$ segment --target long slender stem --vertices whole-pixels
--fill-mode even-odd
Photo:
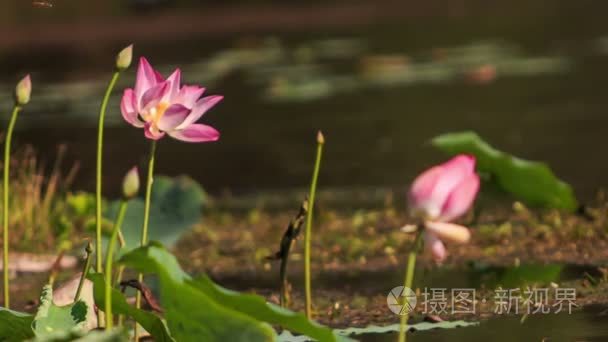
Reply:
[[[117,271],[116,278],[114,282],[114,286],[118,286],[122,281],[124,271],[125,267],[124,265],[119,265],[119,267]],[[123,235],[121,230],[118,230],[118,241],[121,249],[122,249],[126,246],[126,242]],[[124,317],[121,313],[118,316],[118,326],[123,326],[124,321]]]
[[[148,240],[148,231],[149,219],[151,200],[151,194],[152,190],[155,159],[157,144],[156,140],[152,140],[150,153],[149,157],[147,178],[146,185],[146,189],[144,209],[144,220],[142,229],[141,242],[142,246],[146,244]]]
[[[146,190],[144,208],[144,220],[142,229],[141,242],[141,246],[143,246],[147,243],[148,237],[148,231],[151,197],[154,170],[155,158],[157,144],[156,140],[152,140],[150,153],[148,165],[148,171],[146,185]],[[136,295],[136,307],[139,309],[141,306],[141,293],[138,291]],[[138,341],[139,335],[138,327],[136,323],[135,327],[134,334],[135,341]],[[143,276],[140,272],[138,279],[141,283],[143,280]]]
[[[403,292],[407,288],[411,289],[413,281],[417,255],[420,248],[422,233],[420,227],[418,231],[417,230],[415,241],[412,249],[409,253],[408,257],[407,268],[404,283],[404,288]],[[398,342],[405,342],[406,340],[407,322],[409,318],[409,312],[405,312],[401,317],[400,326],[399,337]]]
[[[118,269],[116,279],[114,283],[117,287],[122,281],[123,275],[125,267],[124,265],[120,265]],[[118,317],[118,326],[123,326],[124,320],[124,316],[121,314],[119,314]]]
[[[111,93],[120,74],[120,71],[116,70],[113,74],[109,83],[102,101],[99,114],[98,129],[97,151],[96,170],[96,269],[97,273],[102,273],[103,268],[102,263],[102,179],[103,145],[104,122],[107,106]]]
[[[112,272],[114,250],[116,243],[124,218],[128,202],[122,199],[112,233],[106,251],[105,274],[105,301],[106,329],[110,331],[113,327],[112,296],[112,283],[113,285]]]
[[[305,239],[305,296],[306,294],[305,301],[305,312],[308,319],[312,319],[312,307],[311,284],[310,258],[311,254],[311,230],[317,182],[321,161],[324,142],[323,135],[319,131],[317,138],[317,148],[316,159],[311,184],[309,196],[309,209],[306,222]]]
[[[82,271],[81,276],[76,293],[75,292],[74,302],[78,301],[80,298],[83,285],[89,271],[91,264],[91,254],[93,253],[93,249],[90,241],[89,241],[85,249],[86,253],[86,259],[85,264]]]
[[[9,192],[10,156],[12,135],[18,114],[22,107],[16,104],[13,109],[6,135],[4,156],[3,193],[3,275],[4,297],[4,307],[8,309],[10,306],[9,257],[9,226],[8,228],[9,220]]]

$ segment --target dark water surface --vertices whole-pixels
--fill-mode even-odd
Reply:
[[[435,329],[409,333],[408,341],[544,341],[597,341],[608,341],[608,307],[601,305],[592,305],[581,308],[574,308],[570,314],[565,310],[558,314],[554,309],[545,314],[537,313],[529,316],[521,324],[522,316],[526,309],[521,305],[517,315],[514,308],[509,310],[511,314],[499,314],[490,319],[481,319],[479,325],[452,329]],[[548,287],[550,283],[555,283],[564,288],[568,288],[568,281],[586,278],[598,280],[601,275],[595,266],[552,264],[548,265],[530,264],[511,267],[494,267],[480,264],[457,268],[443,268],[431,270],[417,270],[414,286],[423,289],[447,289],[447,294],[453,289],[493,289],[499,286],[506,289],[533,287],[540,289]],[[370,297],[387,294],[393,286],[397,286],[403,281],[401,272],[387,271],[370,271],[357,274],[334,274],[326,271],[314,279],[315,289],[329,291],[317,293],[316,298],[320,299],[324,295],[332,296],[339,292],[347,297],[366,296]],[[276,291],[277,277],[271,278],[259,275],[242,275],[233,279],[217,279],[221,284],[230,288],[244,290],[255,288],[264,293],[269,289]],[[355,335],[359,341],[396,341],[397,333]],[[486,313],[496,309],[495,303],[487,307],[480,306],[476,309],[476,313]],[[301,277],[292,276],[289,281],[296,286],[302,283]],[[478,292],[488,300],[492,293]],[[348,299],[333,299],[347,305]],[[418,295],[418,305],[424,305],[422,297]],[[385,315],[392,315],[387,306]],[[448,312],[443,318],[450,319]]]
[[[323,130],[327,142],[320,183],[322,187],[353,188],[368,186],[404,186],[422,169],[443,158],[426,143],[438,133],[473,129],[499,148],[527,158],[547,161],[561,177],[574,185],[577,192],[586,199],[608,182],[608,155],[603,149],[608,128],[608,99],[604,85],[608,74],[608,26],[603,15],[608,6],[601,2],[553,0],[536,7],[523,2],[490,9],[466,0],[416,17],[405,11],[385,20],[375,19],[328,27],[327,23],[308,23],[300,30],[295,23],[286,34],[280,27],[236,33],[205,33],[136,42],[136,55],[145,55],[165,73],[177,65],[183,68],[185,81],[206,85],[209,93],[226,95],[224,101],[206,115],[205,120],[223,132],[218,143],[194,145],[164,139],[158,148],[158,172],[170,175],[189,173],[211,191],[246,192],[307,186],[312,168],[316,130]],[[52,160],[58,143],[68,143],[68,159],[81,161],[82,168],[77,183],[78,187],[93,190],[97,111],[105,83],[110,75],[100,61],[112,62],[114,52],[122,43],[107,43],[113,48],[101,49],[95,40],[64,48],[58,43],[4,51],[0,109],[9,111],[11,84],[18,74],[30,69],[34,80],[33,99],[17,125],[18,144],[32,143],[46,160]],[[121,79],[110,104],[105,149],[106,191],[115,191],[124,172],[133,164],[144,164],[148,146],[142,132],[123,123],[119,113],[119,91],[133,83],[134,66]],[[202,25],[207,11],[188,2],[178,2],[191,7],[189,15],[204,18],[191,24]],[[27,17],[29,22],[46,19],[38,14]],[[133,20],[146,20],[130,11]],[[58,23],[47,17],[49,28]],[[255,19],[255,9],[245,13]],[[125,32],[125,40],[136,34]],[[53,10],[62,11],[58,3]]]
[[[477,326],[445,330],[439,329],[428,331],[415,332],[408,335],[408,341],[419,342],[464,341],[551,341],[555,342],[562,341],[608,341],[608,315],[606,315],[606,307],[598,306],[592,306],[570,314],[554,314],[530,316],[522,325],[520,321],[520,317],[514,316],[493,319],[482,322]],[[361,341],[374,342],[395,341],[398,334],[390,334],[376,335],[370,334],[362,336]]]

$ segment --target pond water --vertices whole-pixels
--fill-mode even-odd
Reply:
[[[166,175],[191,174],[213,193],[227,191],[238,193],[304,187],[309,183],[317,129],[324,131],[327,143],[320,183],[323,188],[402,187],[420,170],[442,157],[427,144],[434,135],[455,130],[475,130],[497,147],[523,157],[546,161],[585,198],[590,198],[598,188],[607,185],[608,154],[602,152],[608,120],[604,85],[608,69],[608,28],[603,17],[608,5],[602,2],[551,0],[536,6],[520,0],[495,8],[467,0],[443,7],[407,4],[382,0],[372,12],[344,2],[336,2],[345,20],[332,20],[324,3],[283,5],[276,8],[291,19],[267,23],[266,16],[275,8],[266,3],[232,10],[224,6],[213,15],[206,8],[187,1],[175,2],[184,8],[159,8],[143,15],[116,2],[96,8],[102,15],[115,15],[116,28],[125,27],[124,36],[114,37],[107,20],[96,19],[79,4],[68,1],[70,13],[58,1],[53,10],[42,13],[20,8],[26,34],[11,25],[0,41],[1,61],[0,110],[9,111],[11,86],[20,73],[32,71],[34,79],[33,99],[18,122],[17,142],[33,144],[50,164],[58,143],[68,143],[68,159],[82,163],[76,186],[92,191],[97,110],[115,51],[129,39],[136,40],[136,55],[145,55],[165,73],[180,65],[187,82],[205,84],[209,93],[225,95],[225,100],[204,117],[222,132],[222,139],[215,144],[191,145],[165,139],[159,146],[158,171]],[[142,133],[120,121],[118,90],[111,101],[106,136],[106,192],[115,193],[122,175],[132,164],[143,164],[148,147]],[[174,22],[187,12],[186,25],[168,24],[167,30],[180,26],[191,34],[149,37],[135,29],[150,16],[161,16],[167,11]],[[131,68],[119,82],[118,89],[132,85],[135,68]],[[79,29],[63,30],[71,12],[84,17],[72,19]],[[219,25],[223,15],[242,22],[244,26]],[[33,32],[48,34],[46,42]]]
[[[574,341],[605,341],[608,337],[608,307],[601,305],[589,305],[569,313],[565,310],[560,313],[551,308],[550,313],[529,315],[522,324],[522,312],[526,311],[521,305],[518,316],[509,309],[510,314],[499,314],[490,319],[484,318],[479,321],[479,325],[449,329],[433,329],[410,333],[409,341],[544,341]],[[551,283],[562,284],[579,279],[599,279],[601,275],[596,266],[550,264],[546,265],[531,264],[509,267],[492,267],[481,264],[471,264],[466,267],[417,270],[414,287],[431,288],[446,288],[449,294],[451,289],[493,289],[499,286],[505,289],[511,289],[530,286],[540,289],[550,287]],[[317,301],[325,296],[332,297],[343,305],[354,304],[355,298],[362,296],[385,296],[393,286],[398,286],[402,280],[401,272],[388,271],[384,272],[370,271],[361,273],[339,274],[324,271],[314,282]],[[271,292],[276,286],[276,278],[258,275],[242,275],[233,279],[217,279],[220,283],[228,287],[245,290],[255,288],[261,293]],[[397,333],[355,335],[359,341],[396,341]],[[494,312],[496,303],[481,306],[475,313],[480,314]],[[289,279],[293,284],[301,284],[302,279],[296,276]],[[383,315],[392,315],[387,306],[381,310]],[[377,307],[367,307],[370,312],[376,312]],[[451,319],[449,312],[442,318]],[[481,296],[493,296],[491,291]],[[418,303],[423,306],[422,299],[418,296]],[[565,288],[569,285],[558,285]]]
[[[507,288],[521,287],[534,284],[541,285],[547,285],[552,282],[569,281],[591,277],[598,280],[601,276],[598,267],[593,265],[527,264],[516,266],[493,266],[482,264],[471,264],[461,267],[445,267],[429,269],[417,268],[414,280],[414,287],[423,288],[486,288],[490,289],[500,286]],[[324,271],[314,279],[315,285],[324,290],[344,291],[348,293],[362,293],[368,295],[380,293],[388,293],[391,288],[401,285],[403,278],[402,272],[391,269],[384,270],[348,271],[340,272]],[[216,280],[222,285],[232,289],[243,290],[254,288],[271,290],[277,286],[277,274],[266,272],[250,272],[221,278]],[[289,281],[294,284],[299,284],[303,282],[302,276],[299,272],[289,276]],[[290,265],[290,267],[297,269],[298,265]]]
[[[554,309],[545,314],[534,314],[529,316],[521,323],[522,315],[502,314],[489,319],[485,318],[481,319],[478,325],[449,329],[435,329],[411,332],[409,341],[533,341],[568,341],[605,341],[608,337],[608,308],[604,305],[590,305],[580,308],[574,308],[570,314],[565,310],[557,315]],[[443,268],[432,270],[419,270],[416,275],[415,287],[420,287],[453,289],[460,288],[490,289],[500,285],[505,289],[528,286],[547,287],[549,283],[565,284],[569,281],[585,278],[598,280],[601,274],[595,266],[553,264],[547,265],[530,264],[511,267],[491,267],[479,264],[472,264],[464,268]],[[349,304],[348,300],[363,296],[385,296],[393,286],[398,286],[402,280],[401,272],[386,271],[345,274],[337,275],[330,272],[323,272],[314,282],[316,302],[324,301],[323,295],[341,293],[341,304]],[[276,293],[276,278],[258,276],[241,276],[233,279],[227,278],[217,279],[217,282],[231,289],[249,291],[254,287],[259,294]],[[40,284],[46,281],[46,275],[20,274],[16,306],[22,309],[36,299],[39,294]],[[383,334],[366,334],[355,337],[361,341],[396,341],[396,332]],[[145,281],[156,293],[157,285],[154,279],[150,278]],[[301,284],[302,280],[297,277],[290,277],[291,284]],[[387,307],[382,307],[383,315],[393,315]],[[376,311],[377,307],[369,307],[372,312]],[[442,316],[446,319],[451,319],[449,314]],[[491,304],[488,310],[493,310]]]
[[[572,314],[544,315],[531,316],[522,324],[519,317],[515,316],[505,317],[483,321],[477,326],[452,329],[438,329],[429,331],[415,332],[409,335],[408,341],[421,342],[432,341],[436,342],[445,341],[546,341],[606,341],[608,337],[608,321],[607,308],[602,306],[588,306],[584,310],[573,312]],[[369,334],[361,336],[361,341],[374,342],[395,341],[398,334]]]

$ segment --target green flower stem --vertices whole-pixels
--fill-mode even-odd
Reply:
[[[113,327],[112,298],[112,271],[114,251],[116,243],[124,218],[128,202],[122,199],[112,233],[106,251],[105,274],[105,295],[104,297],[105,301],[106,329],[110,331]]]
[[[122,281],[124,271],[125,267],[124,265],[119,265],[114,283],[114,286],[119,286],[119,285]],[[126,246],[126,242],[124,238],[121,230],[118,230],[118,240],[120,247],[120,249],[122,249]],[[118,316],[118,326],[123,326],[124,324],[124,317],[121,313]]]
[[[156,152],[157,144],[156,140],[152,140],[150,153],[148,165],[148,171],[146,185],[146,190],[144,208],[144,220],[142,230],[141,240],[140,245],[143,246],[147,244],[148,238],[148,229],[150,212],[151,196],[153,180],[155,157]],[[141,308],[141,293],[138,291],[136,295],[136,308]],[[135,327],[134,332],[135,341],[138,341],[139,335],[138,326],[136,323]],[[138,276],[138,279],[141,283],[143,280],[143,274],[140,273]]]
[[[146,185],[146,189],[144,211],[144,220],[142,229],[141,242],[141,246],[147,245],[148,237],[148,231],[150,211],[152,187],[155,161],[155,157],[157,146],[156,140],[152,140],[150,153],[148,167],[148,171]]]
[[[406,274],[404,282],[404,292],[406,287],[412,289],[412,286],[415,268],[417,255],[421,245],[422,237],[422,232],[420,227],[417,232],[414,244],[412,249],[409,253],[408,258]],[[407,322],[409,318],[409,311],[401,316],[400,324],[400,328],[398,342],[405,342],[406,340]]]
[[[97,273],[102,273],[103,268],[102,263],[102,201],[102,183],[103,141],[104,123],[107,106],[111,93],[120,74],[120,70],[116,70],[113,74],[107,88],[100,108],[98,126],[97,154],[96,167],[96,269]]]
[[[93,250],[91,242],[89,241],[85,249],[86,255],[86,259],[85,264],[83,268],[77,290],[74,297],[74,302],[78,301],[80,298],[82,289],[84,282],[87,277],[91,264],[91,255],[93,252]]]
[[[311,254],[311,230],[317,182],[321,162],[324,140],[320,131],[317,138],[317,149],[316,158],[309,195],[309,209],[306,222],[305,239],[305,254],[304,258],[305,266],[305,305],[305,313],[308,319],[312,319],[312,307],[311,284],[310,258]]]
[[[13,109],[6,135],[5,142],[3,185],[3,267],[4,302],[4,307],[9,309],[10,307],[9,256],[9,235],[8,231],[9,217],[9,192],[10,156],[12,135],[18,114],[22,107],[16,104]]]
[[[124,271],[125,267],[124,265],[120,265],[118,269],[116,279],[114,284],[116,285],[114,286],[119,286],[119,285],[122,281]],[[118,317],[118,326],[121,326],[121,328],[124,324],[124,316],[121,314],[119,314]]]

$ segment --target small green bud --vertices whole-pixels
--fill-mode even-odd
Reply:
[[[126,199],[130,199],[136,196],[139,190],[140,185],[140,181],[137,167],[133,167],[126,175],[123,180],[123,195]]]
[[[117,57],[116,58],[116,65],[117,69],[122,71],[123,70],[127,69],[130,65],[132,61],[133,44],[131,44],[118,53]]]
[[[89,240],[88,239],[87,244],[85,247],[85,251],[87,255],[87,257],[91,254],[93,253],[93,246],[91,241]]]
[[[21,106],[26,104],[30,101],[31,89],[32,88],[31,81],[29,73],[18,83],[15,89],[15,100],[16,104]]]
[[[319,144],[323,144],[325,143],[325,139],[323,133],[320,131],[318,131],[317,136],[317,143]]]

